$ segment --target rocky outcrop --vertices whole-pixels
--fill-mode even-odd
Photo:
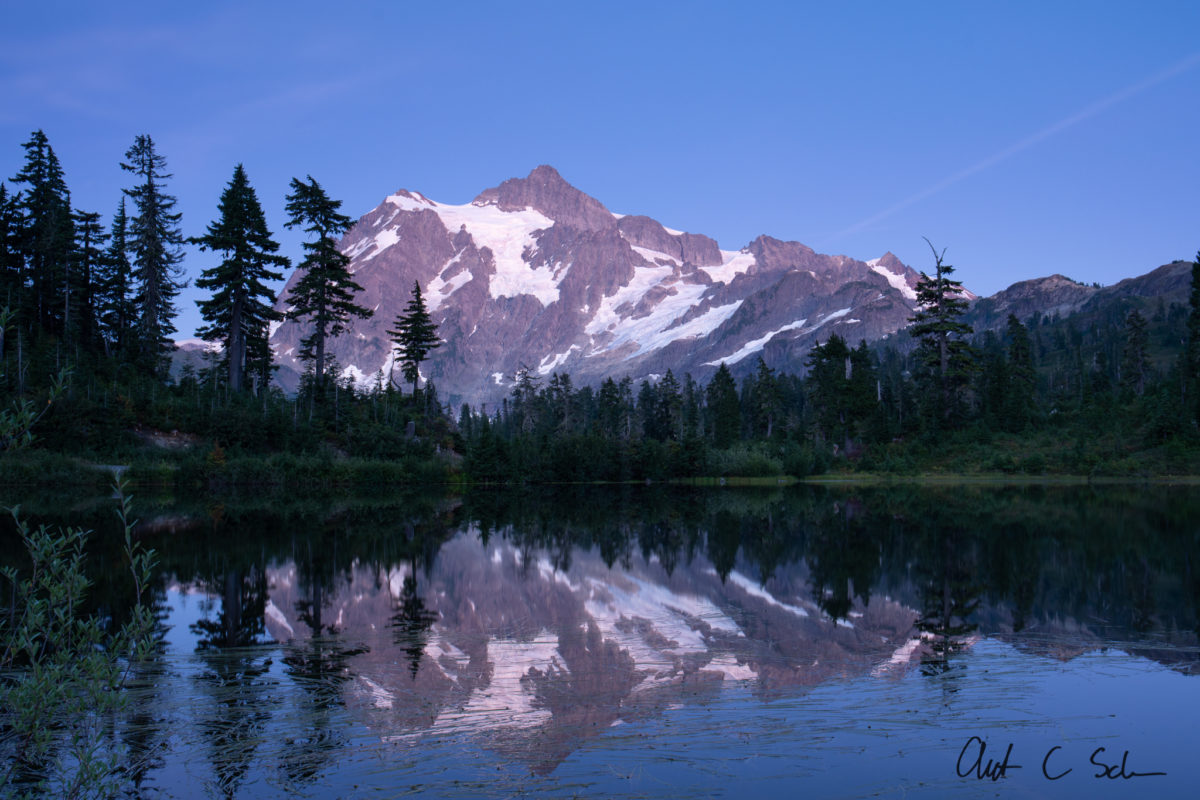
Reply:
[[[1009,315],[1013,313],[1021,322],[1026,322],[1035,314],[1044,314],[1065,316],[1078,310],[1096,293],[1098,288],[1079,283],[1058,273],[1050,276],[1019,282],[992,296],[980,299],[973,304],[968,315],[968,320],[976,331],[1000,328],[1004,326]]]

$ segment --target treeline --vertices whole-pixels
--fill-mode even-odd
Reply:
[[[271,323],[282,321],[270,283],[292,265],[281,255],[244,167],[237,165],[202,236],[184,237],[165,159],[149,136],[138,136],[119,164],[130,176],[130,186],[120,189],[111,222],[73,205],[64,170],[45,133],[38,130],[24,144],[24,165],[6,182],[0,182],[0,452],[28,446],[36,436],[44,448],[96,458],[124,457],[139,449],[199,443],[218,465],[227,453],[283,451],[337,456],[350,453],[368,458],[424,458],[453,443],[433,387],[404,398],[391,377],[373,393],[357,392],[342,380],[327,345],[354,318],[372,315],[354,301],[359,288],[336,242],[353,223],[312,177],[292,180],[286,197],[287,227],[301,229],[307,236],[286,316],[306,327],[297,356],[308,366],[297,397],[287,397],[271,382],[274,366],[268,340]],[[210,345],[203,366],[171,375],[179,292],[186,284],[182,263],[185,242],[198,246],[206,262],[194,284],[210,294],[197,302],[204,324],[197,334]],[[406,379],[434,345],[420,294],[396,320],[397,361]]]
[[[964,321],[967,303],[942,254],[934,251],[936,272],[921,279],[914,325],[887,342],[853,347],[836,333],[810,351],[804,376],[775,372],[761,359],[739,384],[723,363],[706,386],[669,371],[659,380],[606,379],[599,387],[574,387],[569,374],[555,373],[543,384],[525,372],[499,407],[486,413],[463,406],[458,417],[468,475],[479,481],[614,481],[731,476],[801,476],[833,470],[897,472],[938,471],[1102,475],[1196,473],[1200,466],[1200,440],[1196,426],[1200,395],[1200,255],[1194,268],[1191,303],[1166,305],[1160,298],[1128,298],[1090,313],[1065,319],[1043,314],[1024,322],[1010,315],[1003,330],[975,334]]]

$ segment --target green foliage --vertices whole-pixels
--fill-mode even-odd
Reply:
[[[849,449],[852,440],[860,440],[868,431],[878,408],[877,395],[877,373],[872,355],[864,342],[851,351],[844,339],[834,333],[824,345],[814,346],[806,362],[809,372],[806,384],[815,435],[818,439]]]
[[[64,369],[54,377],[44,403],[39,408],[23,398],[16,400],[10,408],[0,408],[0,452],[19,449],[29,446],[34,440],[33,428],[61,396],[66,388],[70,375],[70,369]]]
[[[434,325],[426,309],[418,282],[414,281],[412,295],[403,312],[398,315],[394,323],[394,329],[387,332],[391,339],[402,366],[402,375],[413,385],[413,394],[416,396],[420,365],[432,350],[440,347],[441,343]]]
[[[308,321],[312,326],[312,333],[301,341],[300,359],[312,362],[317,385],[324,385],[326,340],[343,332],[350,317],[369,318],[373,312],[354,303],[353,297],[363,289],[351,277],[348,267],[350,259],[337,248],[338,238],[352,226],[350,218],[338,212],[342,202],[332,200],[310,174],[305,182],[293,178],[290,184],[292,191],[287,197],[288,228],[300,228],[314,237],[303,245],[306,255],[297,268],[302,274],[289,293],[290,308],[288,319]]]
[[[1187,335],[1183,361],[1184,394],[1187,402],[1185,420],[1193,426],[1200,423],[1200,250],[1192,267],[1189,300],[1189,312],[1187,320]]]
[[[90,582],[83,569],[88,533],[77,529],[30,528],[15,509],[11,510],[29,559],[29,570],[3,569],[4,594],[13,600],[0,622],[0,718],[3,722],[0,749],[6,757],[7,768],[0,775],[0,789],[51,793],[64,798],[113,796],[125,787],[129,754],[107,734],[112,714],[128,706],[129,696],[123,689],[137,665],[154,654],[156,618],[145,598],[156,556],[133,542],[128,498],[123,497],[119,514],[124,522],[126,565],[133,579],[136,605],[129,620],[115,632],[108,631],[102,619],[82,613]]]
[[[125,199],[123,195],[118,208],[113,218],[108,239],[109,245],[98,265],[94,290],[99,325],[106,354],[123,358],[132,348],[132,330],[137,311],[134,301],[135,287],[128,235],[128,221]]]
[[[66,333],[72,289],[79,290],[78,279],[73,263],[75,237],[69,195],[61,165],[44,132],[37,129],[23,146],[26,154],[24,167],[11,179],[24,190],[13,199],[11,212],[7,214],[9,231],[16,249],[18,274],[8,280],[17,297],[3,299],[22,311],[24,319],[31,329],[53,335]]]
[[[911,319],[910,335],[919,342],[917,381],[926,390],[922,393],[931,402],[925,414],[928,422],[933,427],[946,426],[963,414],[964,393],[973,367],[973,353],[965,338],[973,330],[960,319],[968,307],[961,284],[949,277],[955,269],[944,261],[944,249],[940,254],[926,238],[935,258],[935,275],[931,277],[922,272],[916,289],[918,309]]]
[[[1121,368],[1122,374],[1121,380],[1122,385],[1139,397],[1144,394],[1149,367],[1147,350],[1148,340],[1146,319],[1136,309],[1132,309],[1126,318],[1126,339],[1122,354]]]
[[[710,454],[709,474],[724,477],[736,476],[741,477],[754,477],[777,476],[785,474],[783,464],[778,457],[771,455],[769,446],[765,446],[742,442],[727,449],[717,449]]]
[[[714,446],[719,449],[729,447],[740,435],[740,409],[735,380],[723,361],[706,389],[706,406],[708,414],[707,428]]]
[[[212,290],[212,297],[198,302],[202,317],[209,324],[198,332],[202,339],[223,344],[222,358],[227,365],[230,391],[238,392],[244,388],[243,378],[248,374],[262,389],[267,386],[271,371],[268,343],[268,323],[283,317],[273,309],[274,295],[263,281],[283,279],[282,273],[271,269],[288,267],[288,259],[275,254],[280,246],[271,238],[262,209],[242,165],[238,164],[218,204],[219,219],[210,224],[205,235],[191,240],[203,249],[221,253],[223,258],[219,264],[204,271],[196,283],[197,287]]]
[[[136,284],[135,319],[132,326],[133,354],[139,364],[154,374],[165,377],[173,344],[169,336],[176,331],[173,321],[177,311],[173,302],[184,282],[181,268],[183,239],[180,229],[181,214],[173,211],[177,200],[165,192],[165,181],[173,176],[165,172],[166,159],[156,152],[150,135],[137,135],[120,166],[135,176],[138,182],[132,189],[125,190],[125,194],[133,200],[135,213],[129,220],[128,241]]]

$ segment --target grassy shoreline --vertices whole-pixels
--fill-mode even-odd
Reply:
[[[127,459],[127,463],[99,463],[79,457],[35,450],[12,453],[0,457],[0,486],[11,488],[69,487],[106,490],[119,475],[132,487],[202,490],[244,487],[296,488],[336,488],[358,486],[438,485],[463,487],[473,484],[450,458],[389,460],[290,454],[231,456],[219,462],[193,455],[178,457],[160,455]],[[778,475],[756,476],[710,476],[649,481],[628,481],[630,485],[672,485],[706,487],[773,487],[798,485],[985,485],[1008,486],[1037,485],[1113,485],[1144,484],[1200,486],[1200,474],[1167,474],[1087,475],[1045,472],[1040,473],[916,471],[897,472],[829,472],[804,476]]]

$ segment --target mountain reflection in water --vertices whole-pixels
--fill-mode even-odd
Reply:
[[[548,770],[575,748],[578,739],[692,698],[710,696],[726,681],[749,681],[758,693],[780,692],[844,676],[895,669],[929,651],[913,628],[917,613],[899,602],[878,598],[849,612],[849,619],[834,620],[820,609],[802,571],[785,567],[765,585],[736,569],[723,580],[703,555],[667,573],[658,558],[610,567],[595,552],[577,551],[568,570],[556,569],[544,553],[525,551],[499,536],[485,544],[476,531],[465,531],[441,546],[435,561],[417,576],[408,563],[386,569],[355,566],[338,586],[326,588],[326,612],[341,639],[363,643],[370,650],[352,660],[345,702],[364,710],[370,727],[391,742],[427,733],[466,733],[508,741],[517,732],[538,744],[523,755],[535,770]],[[306,606],[294,563],[267,569],[274,610],[266,616],[267,631],[278,641],[302,641],[312,633],[290,609]],[[427,627],[420,640],[398,625],[396,609],[405,607],[414,584],[420,587]],[[413,643],[420,641],[419,659],[413,662]]]
[[[363,742],[404,754],[449,741],[479,745],[538,775],[551,775],[574,753],[622,725],[639,726],[741,691],[765,704],[805,695],[825,684],[896,681],[918,673],[935,680],[966,667],[966,655],[986,639],[1062,661],[1112,646],[1189,675],[1197,671],[1199,505],[1189,489],[1060,488],[892,490],[859,488],[756,491],[592,489],[391,498],[225,499],[141,506],[139,536],[159,551],[159,594],[167,646],[158,666],[142,676],[144,704],[164,711],[141,721],[131,746],[146,753],[146,781],[166,781],[199,753],[213,768],[209,790],[233,795],[248,784],[269,738],[283,730],[287,745],[276,765],[282,787],[316,786]],[[116,572],[96,581],[97,606],[120,621],[128,588]],[[60,521],[99,528],[104,509],[92,506]],[[104,563],[118,539],[105,533],[92,561]]]

